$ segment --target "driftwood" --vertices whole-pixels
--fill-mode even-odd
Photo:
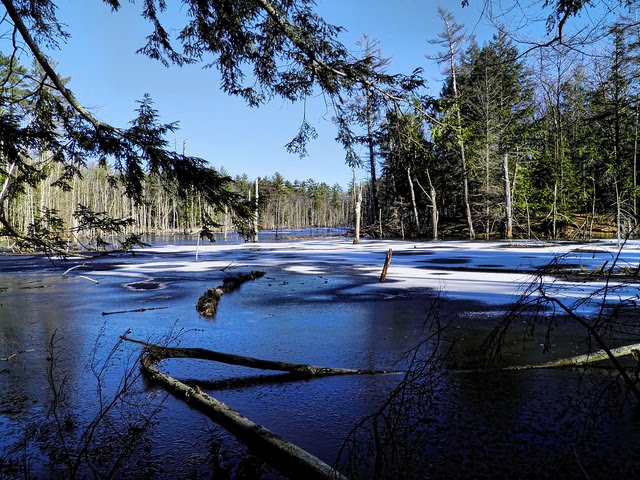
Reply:
[[[387,252],[382,272],[379,279],[379,282],[385,282],[388,270],[392,257],[393,250],[390,248]]]
[[[248,274],[239,274],[235,276],[225,278],[222,285],[207,290],[199,299],[196,305],[196,309],[201,315],[210,317],[215,316],[220,298],[226,293],[232,292],[240,287],[245,282],[259,278],[265,275],[265,271],[254,271]]]
[[[306,378],[321,376],[387,373],[377,371],[322,367],[259,359],[229,354],[198,348],[175,348],[156,345],[125,337],[120,338],[145,346],[145,353],[140,357],[143,373],[175,395],[202,412],[250,446],[256,447],[268,463],[285,474],[295,478],[324,479],[347,479],[342,474],[315,456],[278,436],[266,428],[248,419],[221,402],[204,393],[198,386],[192,387],[163,373],[157,368],[157,364],[166,358],[181,358],[204,359],[265,370],[285,371]]]
[[[0,361],[9,361],[18,355],[22,354],[27,353],[35,352],[35,349],[30,349],[26,350],[20,351],[13,353],[7,357],[0,357]]]

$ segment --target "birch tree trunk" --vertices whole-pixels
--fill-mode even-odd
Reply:
[[[420,233],[420,226],[415,194],[413,182],[411,178],[411,174],[410,167],[407,167],[407,174],[410,190],[410,194],[415,223],[416,225],[417,232]]]
[[[505,214],[505,239],[512,239],[513,235],[512,216],[512,210],[511,187],[509,179],[508,159],[508,155],[505,153],[503,160],[503,168],[504,190]]]
[[[255,207],[253,225],[253,242],[256,243],[259,241],[258,213],[258,209],[259,203],[258,205],[259,195],[259,177],[255,181],[255,199],[254,197]]]
[[[462,134],[462,121],[459,103],[459,97],[457,85],[457,79],[455,63],[455,59],[454,40],[449,22],[445,20],[448,35],[449,43],[450,71],[451,69],[453,95],[456,107],[456,134],[460,150],[462,175],[463,181],[463,199],[465,211],[465,215],[469,232],[469,239],[474,240],[475,234],[471,212],[469,198],[468,175],[468,171],[466,159],[465,143]]]
[[[360,229],[361,215],[362,193],[362,187],[354,185],[354,193],[356,194],[355,209],[355,232],[354,237],[353,244],[359,244],[360,238]]]
[[[433,240],[438,240],[438,225],[439,215],[437,207],[436,196],[436,191],[429,177],[430,189],[431,207],[432,213],[432,224]]]
[[[13,172],[16,167],[16,163],[14,161],[11,165],[8,170],[7,175],[2,188],[0,192],[0,213],[2,213],[4,209],[4,202],[8,194],[9,187],[10,181],[12,177]]]
[[[555,239],[557,238],[557,197],[558,183],[557,180],[554,184],[553,202],[552,213],[552,238]]]

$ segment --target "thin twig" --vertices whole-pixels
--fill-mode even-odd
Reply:
[[[110,315],[128,313],[135,313],[148,311],[155,310],[159,310],[169,308],[167,307],[149,307],[147,308],[140,308],[136,309],[119,311],[107,312],[102,312],[101,315],[106,316],[106,315]]]

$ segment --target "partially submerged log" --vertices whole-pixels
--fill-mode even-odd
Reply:
[[[295,478],[324,479],[347,479],[323,461],[297,446],[281,438],[266,428],[252,421],[233,410],[225,404],[206,394],[197,388],[193,388],[161,372],[156,368],[157,358],[151,355],[144,355],[141,360],[144,373],[151,379],[205,414],[212,420],[224,427],[240,439],[257,448],[267,461],[282,472]]]
[[[533,365],[510,366],[503,369],[508,370],[546,369],[556,368],[570,368],[584,366],[611,359],[609,355],[605,350],[599,350],[594,352],[582,355],[574,356]],[[632,355],[637,362],[640,362],[640,343],[633,344],[608,350],[616,358]]]
[[[243,284],[248,281],[256,279],[264,276],[266,272],[262,271],[253,271],[248,274],[239,274],[235,276],[231,276],[224,279],[222,285],[207,290],[199,299],[196,305],[196,309],[201,315],[210,317],[215,316],[220,298],[226,293],[232,292],[237,289]]]
[[[385,373],[390,372],[325,367],[259,359],[198,348],[178,348],[156,345],[122,336],[122,339],[145,346],[145,351],[141,358],[142,371],[147,376],[181,399],[205,414],[211,419],[225,428],[248,445],[256,448],[270,465],[293,478],[318,479],[332,479],[347,480],[342,474],[315,456],[278,436],[266,428],[248,419],[221,402],[203,392],[199,387],[192,387],[160,371],[156,365],[163,360],[170,358],[185,358],[209,360],[264,370],[285,371],[303,378],[336,375],[351,375]]]
[[[102,312],[101,315],[103,316],[119,314],[128,313],[139,313],[148,311],[164,309],[169,308],[167,307],[142,307],[144,308],[140,308],[128,310],[114,311],[106,312]]]
[[[226,353],[200,348],[188,348],[166,347],[122,336],[121,339],[145,346],[148,352],[159,361],[171,358],[184,358],[208,360],[233,365],[263,370],[280,371],[287,372],[309,378],[314,377],[344,375],[364,375],[398,373],[378,370],[367,370],[340,368],[334,368],[311,365],[261,359]]]

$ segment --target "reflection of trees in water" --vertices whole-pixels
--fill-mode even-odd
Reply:
[[[433,408],[436,395],[446,372],[444,365],[446,354],[442,347],[441,338],[443,327],[440,321],[439,310],[441,300],[437,299],[432,302],[423,329],[424,340],[403,355],[403,359],[407,364],[407,370],[402,379],[386,400],[376,411],[359,421],[350,432],[339,453],[338,463],[344,463],[347,475],[352,478],[370,478],[383,479],[416,478],[420,472],[424,472],[424,461],[423,454],[426,443],[427,425],[433,422]]]

